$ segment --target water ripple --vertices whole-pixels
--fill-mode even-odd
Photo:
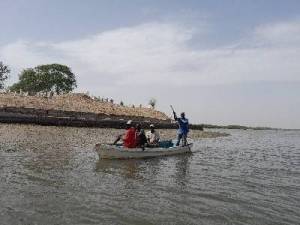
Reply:
[[[104,142],[111,138],[104,134],[107,130],[83,128],[63,128],[49,127],[1,125],[0,130],[5,131],[1,137],[0,154],[0,215],[2,224],[200,224],[263,224],[294,225],[300,222],[300,131],[272,131],[230,130],[231,136],[213,139],[203,139],[196,141],[192,155],[169,157],[145,160],[99,160],[92,148],[95,142]]]

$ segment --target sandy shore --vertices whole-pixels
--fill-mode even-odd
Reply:
[[[30,125],[12,124],[0,124],[0,146],[7,150],[18,151],[19,148],[34,149],[38,146],[43,146],[46,150],[51,146],[70,149],[75,147],[92,148],[97,143],[111,143],[117,135],[122,134],[123,130],[117,129],[89,128],[63,127]],[[195,140],[198,140],[204,138],[215,138],[224,136],[228,136],[228,134],[224,133],[208,131],[191,130],[189,137]],[[176,130],[172,129],[160,129],[159,131],[162,139],[176,139]]]

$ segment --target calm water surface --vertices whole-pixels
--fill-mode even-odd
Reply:
[[[48,127],[31,127],[29,132],[24,127],[12,129],[11,125],[9,129],[1,128],[0,175],[0,224],[16,225],[21,224],[199,224],[285,224],[300,224],[300,131],[260,131],[226,130],[231,136],[221,138],[198,140],[191,155],[187,155],[145,160],[127,160],[119,161],[99,160],[97,155],[92,149],[95,139],[86,128],[81,136],[80,129],[72,132],[72,128],[64,129]]]

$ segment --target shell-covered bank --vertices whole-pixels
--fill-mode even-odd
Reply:
[[[149,107],[138,106],[138,107],[117,104],[112,101],[91,97],[85,94],[68,94],[49,97],[35,96],[28,96],[12,93],[2,93],[0,96],[0,122],[5,123],[17,123],[62,126],[85,127],[118,128],[123,128],[126,120],[133,120],[134,122],[138,122],[145,126],[149,126],[150,123],[154,123],[157,128],[163,128],[172,129],[176,128],[176,124],[164,113]],[[203,129],[202,125],[193,125],[192,123],[191,128],[195,130],[201,130]]]

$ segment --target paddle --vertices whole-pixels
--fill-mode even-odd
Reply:
[[[176,113],[172,105],[170,105],[171,108],[173,112],[173,114],[177,114]]]
[[[175,111],[172,105],[170,105],[171,108],[174,113]]]
[[[176,121],[177,117],[176,113],[172,105],[170,105],[171,108],[173,112],[174,118]]]

